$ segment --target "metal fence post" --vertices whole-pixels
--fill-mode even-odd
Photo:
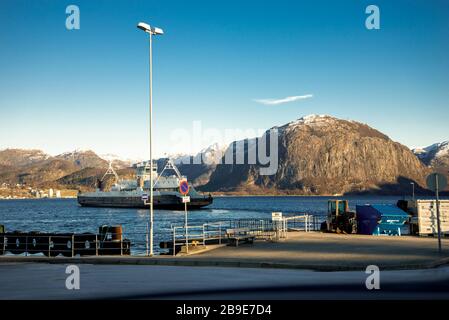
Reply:
[[[98,244],[98,236],[96,233],[95,237],[96,236],[95,242],[96,250],[96,256],[98,256],[99,245]]]
[[[53,237],[49,236],[48,247],[48,257],[51,257],[51,245],[52,241],[51,238]]]
[[[123,229],[123,227],[120,234],[120,240],[119,238],[120,244],[120,254],[122,257],[123,253],[123,231],[124,233]]]
[[[25,251],[25,256],[28,256],[28,236],[26,236],[25,239],[25,248],[26,246]]]
[[[173,256],[177,255],[176,254],[176,227],[173,227]]]
[[[206,235],[205,232],[205,224],[203,224],[203,245],[204,247],[206,243],[205,240]]]
[[[72,245],[71,247],[72,251],[71,256],[74,257],[75,245],[74,239],[74,235],[72,233]]]

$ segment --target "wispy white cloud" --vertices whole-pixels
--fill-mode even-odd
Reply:
[[[266,105],[277,105],[292,102],[300,100],[308,99],[313,97],[313,95],[311,94],[306,94],[308,95],[294,96],[290,96],[285,98],[277,99],[253,99],[253,101]]]

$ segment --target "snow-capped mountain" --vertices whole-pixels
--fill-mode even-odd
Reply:
[[[226,144],[214,143],[209,146],[201,150],[195,155],[180,154],[168,156],[178,165],[181,164],[195,164],[214,165],[218,164],[221,160],[225,153],[229,145],[230,144]]]
[[[144,161],[145,159],[138,158],[134,159],[120,156],[115,154],[108,153],[106,154],[100,154],[99,156],[103,159],[109,162],[111,162],[114,168],[119,168],[132,167],[134,163],[135,164]]]
[[[436,143],[429,146],[420,148],[416,148],[412,150],[417,157],[425,164],[436,168],[443,167],[449,167],[449,141],[443,141],[445,142]]]

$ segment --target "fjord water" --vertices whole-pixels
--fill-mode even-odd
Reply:
[[[26,199],[22,200],[0,200],[0,224],[4,224],[7,232],[17,230],[25,232],[33,231],[48,232],[70,232],[81,233],[88,232],[97,233],[100,225],[122,225],[124,234],[134,245],[134,249],[138,248],[143,252],[145,245],[145,232],[147,225],[149,209],[98,208],[80,207],[75,199]],[[330,197],[280,196],[249,197],[215,197],[213,205],[201,210],[188,212],[189,225],[200,225],[206,222],[225,221],[230,219],[253,218],[259,219],[266,218],[271,218],[271,212],[279,211],[286,215],[294,215],[308,213],[317,216],[320,221],[324,220],[327,210],[327,201]],[[184,224],[184,211],[155,210],[155,236],[154,243],[157,248],[161,240],[171,240],[171,226]],[[399,197],[371,196],[358,196],[356,197],[345,197],[349,202],[350,207],[355,210],[355,205],[366,204],[395,204]]]

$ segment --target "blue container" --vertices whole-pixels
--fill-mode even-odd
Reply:
[[[357,218],[358,232],[359,234],[382,235],[400,235],[409,233],[407,222],[410,216],[404,211],[394,205],[365,205],[363,206],[356,206]]]
[[[357,230],[357,233],[360,234],[372,235],[375,231],[381,218],[381,214],[370,205],[357,205],[356,208]]]

